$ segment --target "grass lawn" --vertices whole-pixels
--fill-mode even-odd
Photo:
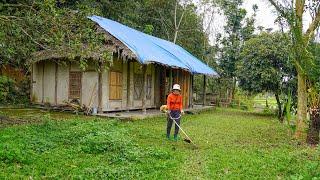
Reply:
[[[257,95],[253,100],[255,105],[259,107],[265,107],[266,105],[266,99],[265,97],[261,95]],[[270,96],[272,97],[268,97],[268,103],[269,107],[276,108],[277,108],[277,102],[274,96]]]
[[[299,145],[290,139],[286,127],[280,124],[274,117],[232,109],[218,109],[197,115],[186,115],[182,121],[182,126],[198,146],[197,149],[181,140],[177,142],[169,141],[165,138],[165,130],[166,122],[164,118],[145,119],[132,122],[124,122],[113,120],[56,113],[41,112],[37,110],[0,110],[0,114],[25,122],[19,125],[0,125],[0,179],[16,179],[20,178],[53,179],[67,178],[84,179],[99,179],[103,178],[120,179],[313,179],[320,179],[320,148],[310,148],[304,145]]]

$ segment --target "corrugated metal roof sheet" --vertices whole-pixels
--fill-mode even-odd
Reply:
[[[212,76],[218,76],[218,74],[211,68],[195,57],[187,51],[180,46],[168,41],[149,35],[109,19],[98,16],[90,16],[88,18],[95,22],[104,29],[124,44],[136,55],[139,62],[143,64],[154,63],[158,63],[170,66],[172,67],[185,69],[189,71],[194,74],[204,74]]]

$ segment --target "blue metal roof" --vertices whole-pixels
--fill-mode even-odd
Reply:
[[[180,46],[168,41],[149,35],[114,21],[98,16],[90,16],[88,18],[97,23],[101,27],[123,43],[125,45],[137,56],[137,59],[141,64],[158,63],[177,68],[185,69],[189,71],[194,74],[204,74],[212,76],[218,76],[218,74],[211,68],[202,62]]]

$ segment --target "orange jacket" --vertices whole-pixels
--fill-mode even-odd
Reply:
[[[170,93],[167,98],[167,104],[168,110],[180,110],[180,112],[183,108],[182,96],[181,95],[177,95],[172,93]]]

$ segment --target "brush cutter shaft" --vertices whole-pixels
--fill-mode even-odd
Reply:
[[[195,144],[193,142],[186,133],[176,121],[177,119],[181,118],[181,116],[180,114],[178,118],[172,118],[169,112],[169,118],[173,120],[173,121],[183,133],[190,141],[194,146]]]

